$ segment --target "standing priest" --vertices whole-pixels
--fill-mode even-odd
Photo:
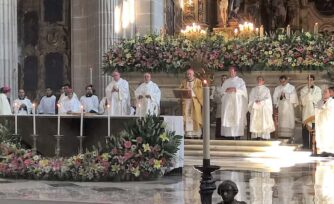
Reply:
[[[334,154],[334,139],[333,135],[334,113],[334,99],[330,96],[329,89],[325,88],[323,92],[323,99],[318,102],[315,116],[316,134],[316,141],[317,149],[319,150],[316,152],[325,156],[329,155],[333,156]]]
[[[315,78],[314,75],[309,75],[307,81],[308,79],[308,84],[303,87],[300,92],[300,100],[302,108],[302,118],[303,124],[305,120],[306,120],[311,116],[315,116],[315,107],[317,103],[321,100],[322,96],[321,90],[320,87],[314,85]],[[303,125],[302,132],[303,144],[303,148],[310,148],[309,133],[308,128],[304,126]],[[310,124],[305,124],[308,125],[311,129],[312,127],[312,123],[308,123]]]
[[[56,104],[55,106],[56,101],[56,97],[52,94],[52,89],[50,88],[46,88],[46,95],[41,98],[40,103],[37,109],[39,114],[55,114],[55,110]]]
[[[13,105],[13,110],[15,111],[16,108],[15,105],[18,107],[18,114],[21,115],[27,115],[32,113],[32,104],[30,100],[25,96],[25,91],[23,89],[19,89],[18,94],[18,99],[15,99]]]
[[[130,98],[129,85],[127,81],[121,78],[120,72],[116,71],[115,70],[112,74],[113,79],[111,83],[106,87],[106,96],[108,100],[108,104],[110,104],[111,108],[111,115],[115,116],[116,115],[129,115],[130,109]]]
[[[82,96],[81,95],[80,101],[85,111],[85,112],[92,113],[98,113],[99,111],[99,101],[97,96],[93,94],[93,85],[87,85],[86,88],[86,95]]]
[[[186,79],[184,79],[181,83],[180,88],[182,89],[186,89],[191,90],[191,96],[193,96],[189,99],[183,99],[182,104],[182,113],[184,118],[185,124],[185,133],[186,137],[195,138],[200,138],[202,133],[201,129],[202,127],[202,114],[203,98],[202,81],[194,76],[194,70],[190,68],[186,72]]]
[[[245,83],[243,79],[237,76],[237,71],[235,66],[231,66],[229,69],[230,78],[227,79],[222,86],[223,94],[222,98],[221,123],[222,127],[221,132],[225,139],[240,139],[240,137],[244,136],[244,129],[247,122],[246,119],[247,106],[248,98],[247,91]]]
[[[265,82],[263,76],[257,76],[257,86],[252,89],[249,95],[249,106],[248,104],[250,115],[250,130],[252,139],[266,139],[266,140],[270,139],[270,133],[276,130],[273,121],[273,112],[272,101],[270,91],[264,84]]]
[[[298,105],[298,97],[294,86],[289,83],[287,77],[283,75],[279,77],[280,85],[275,88],[273,96],[273,102],[278,111],[278,136],[281,137],[293,139],[294,132],[295,128],[295,112],[294,108]]]
[[[159,87],[155,83],[151,81],[151,74],[149,73],[145,73],[144,76],[144,83],[141,84],[135,91],[135,96],[137,101],[136,108],[136,115],[140,116],[144,116],[147,114],[154,115],[158,115],[159,113],[160,103],[161,93]]]
[[[12,113],[9,101],[8,96],[10,92],[10,88],[6,86],[5,86],[0,89],[0,115],[11,115]]]

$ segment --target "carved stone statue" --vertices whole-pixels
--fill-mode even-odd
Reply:
[[[221,25],[224,27],[226,27],[227,23],[228,11],[228,0],[220,0],[219,5],[220,14],[221,20]]]
[[[240,8],[240,6],[242,2],[242,0],[228,0],[228,12],[229,18],[237,18],[238,20],[238,12]]]
[[[222,197],[223,201],[222,201],[217,204],[246,204],[246,202],[242,201],[238,201],[233,198],[237,195],[238,191],[237,185],[232,181],[230,180],[225,180],[219,185],[217,190],[218,194]]]

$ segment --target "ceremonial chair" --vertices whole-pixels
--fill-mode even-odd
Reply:
[[[316,141],[315,137],[316,133],[315,131],[315,127],[311,127],[307,124],[310,123],[314,124],[315,120],[315,116],[313,116],[315,115],[311,116],[305,120],[303,121],[303,125],[308,129],[309,133],[309,139],[311,147],[310,147],[312,150],[312,154],[316,155],[317,154]]]

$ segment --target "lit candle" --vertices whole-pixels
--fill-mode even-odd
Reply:
[[[261,39],[264,35],[264,29],[262,24],[260,27],[260,37]]]
[[[314,34],[318,34],[319,28],[318,23],[315,23],[314,28]]]
[[[256,34],[257,36],[259,32],[259,28],[256,28],[255,30]]]
[[[92,86],[93,82],[93,75],[92,70],[94,69],[90,68],[90,83]]]
[[[58,113],[57,128],[57,135],[60,135],[60,106],[62,106],[58,103],[57,105],[58,109]]]
[[[35,109],[35,105],[33,102],[32,106],[33,118],[33,135],[36,135],[36,120]]]
[[[141,105],[139,101],[138,103],[138,114],[141,119]]]
[[[15,134],[16,136],[18,131],[17,130],[17,122],[18,108],[18,104],[16,103],[14,103],[14,107],[15,121]]]
[[[287,27],[286,33],[288,38],[289,36],[290,38],[291,33],[291,29],[289,24]]]
[[[234,30],[234,35],[237,36],[238,34],[238,29],[236,27]]]
[[[80,109],[81,113],[80,122],[80,136],[83,136],[83,107],[81,104]]]
[[[108,113],[108,137],[110,137],[110,123],[111,109],[110,111],[111,108],[109,104],[107,106],[108,111],[107,109]]]
[[[204,98],[203,105],[203,159],[210,159],[210,88],[209,88],[207,80],[204,80],[203,83],[203,100]]]

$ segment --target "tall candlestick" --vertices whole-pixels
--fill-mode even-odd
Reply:
[[[83,136],[83,107],[81,104],[80,108],[81,112],[80,123],[80,136]]]
[[[108,111],[108,137],[110,137],[110,119],[111,113],[110,106],[108,103],[107,107]]]
[[[93,77],[92,68],[90,68],[90,83],[92,86],[93,82]]]
[[[260,27],[260,37],[261,39],[264,35],[264,29],[262,24]]]
[[[203,105],[203,158],[204,160],[209,159],[210,159],[210,89],[206,80],[204,80],[203,83],[203,100],[204,98]]]
[[[318,23],[315,23],[314,28],[314,34],[317,35],[319,31],[319,28]]]
[[[33,118],[33,135],[36,135],[36,120],[35,109],[35,105],[33,102],[32,106]]]
[[[62,105],[58,104],[57,103],[58,109],[58,114],[57,127],[57,135],[60,135],[60,106]]]
[[[18,132],[17,129],[17,122],[18,108],[18,104],[16,103],[14,103],[14,107],[15,121],[15,134],[16,136]]]
[[[289,36],[290,38],[291,33],[291,29],[289,24],[287,27],[286,33],[288,38]]]

